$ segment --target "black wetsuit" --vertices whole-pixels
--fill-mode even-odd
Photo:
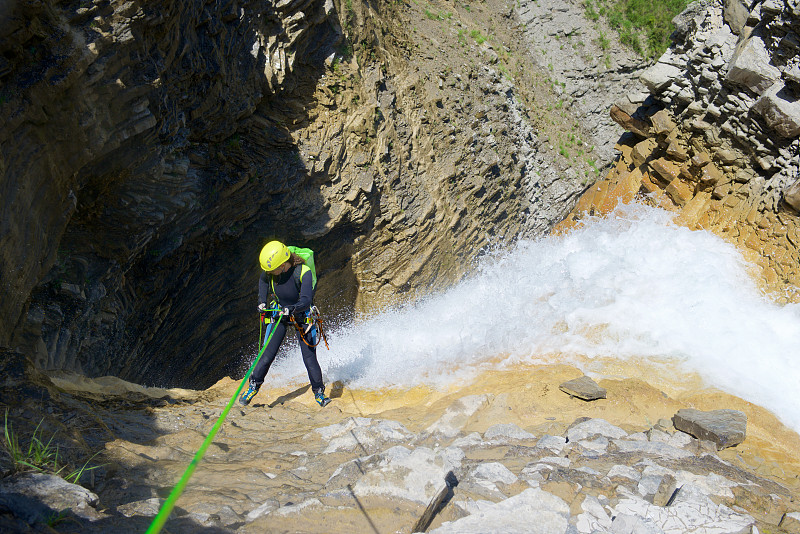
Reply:
[[[294,325],[289,324],[289,318],[284,316],[278,324],[272,323],[268,329],[265,337],[269,335],[271,331],[270,327],[276,329],[260,360],[252,373],[251,382],[260,386],[276,356],[288,328],[295,330],[311,386],[314,392],[324,389],[321,370],[316,355],[316,348],[308,345],[316,345],[317,339],[317,331],[314,325],[303,337]],[[269,297],[272,292],[270,278],[274,278],[274,297],[277,301],[280,308],[289,308],[290,314],[298,319],[298,323],[305,330],[304,321],[312,304],[313,295],[312,274],[308,270],[302,277],[299,292],[294,277],[295,269],[301,269],[303,265],[297,265],[276,277],[272,277],[263,271],[259,280],[259,303],[269,304]]]

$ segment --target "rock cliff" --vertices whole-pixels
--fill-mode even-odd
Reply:
[[[679,222],[691,227],[711,230],[738,244],[760,266],[764,287],[774,291],[778,301],[796,300],[800,278],[798,245],[798,212],[800,124],[798,61],[798,6],[792,2],[756,2],[751,8],[738,1],[694,3],[676,19],[675,44],[640,77],[652,95],[642,106],[623,101],[611,109],[611,115],[630,132],[619,141],[620,158],[608,177],[588,191],[567,221],[575,222],[587,213],[607,213],[620,201],[628,201],[640,194],[656,205],[680,212]]]
[[[583,129],[556,104],[553,81],[534,68],[522,29],[513,24],[514,11],[502,1],[470,6],[318,1],[42,1],[12,2],[2,28],[0,75],[3,216],[0,222],[0,345],[31,353],[39,367],[124,377],[139,382],[202,387],[237,370],[237,358],[252,345],[258,249],[271,237],[316,249],[322,281],[318,298],[330,314],[362,312],[455,279],[468,270],[467,259],[497,240],[542,233],[561,217],[603,161],[559,156],[558,141],[538,132],[547,129],[580,147]],[[590,133],[579,152],[589,154]]]

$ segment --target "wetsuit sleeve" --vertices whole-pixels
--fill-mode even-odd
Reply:
[[[313,279],[311,271],[309,270],[302,276],[301,281],[300,296],[296,304],[292,309],[292,313],[304,312],[308,310],[312,304],[313,294]]]
[[[262,271],[261,275],[259,279],[258,302],[259,304],[263,303],[267,303],[268,296],[270,291],[268,275],[266,271]]]

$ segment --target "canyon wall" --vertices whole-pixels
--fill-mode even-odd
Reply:
[[[0,188],[3,207],[0,222],[0,344],[30,355],[41,369],[70,369],[92,376],[112,374],[143,383],[202,387],[225,375],[236,374],[255,343],[257,254],[264,242],[276,238],[316,249],[320,279],[318,300],[329,314],[346,316],[418,294],[458,278],[471,267],[466,261],[495,240],[541,234],[560,218],[587,182],[566,161],[550,164],[552,147],[538,139],[536,101],[551,90],[530,80],[522,31],[505,30],[514,13],[504,3],[453,9],[446,16],[427,17],[420,6],[305,0],[270,2],[231,0],[194,1],[22,0],[7,5],[0,43]],[[498,22],[491,40],[465,37]]]

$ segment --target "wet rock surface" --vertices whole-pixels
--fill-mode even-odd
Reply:
[[[318,532],[322,523],[329,532],[376,531],[410,532],[427,515],[431,532],[485,532],[501,524],[503,532],[689,532],[766,532],[789,531],[797,513],[796,459],[775,461],[775,450],[791,451],[798,438],[761,426],[774,418],[759,411],[744,443],[723,450],[671,427],[666,418],[686,405],[641,382],[603,381],[609,397],[589,403],[566,396],[556,387],[577,370],[548,368],[516,371],[484,378],[450,394],[426,390],[364,392],[341,387],[329,406],[321,410],[304,390],[263,388],[250,407],[233,409],[178,502],[166,528],[183,532],[262,532],[267,531]],[[22,480],[54,480],[59,484],[55,501],[52,491],[23,492],[14,478],[3,479],[0,494],[11,532],[42,528],[50,517],[70,518],[59,524],[59,532],[145,531],[235,390],[237,383],[227,379],[206,391],[132,389],[115,395],[105,391],[102,381],[59,379],[60,389],[40,377],[37,392],[49,392],[40,414],[28,408],[30,422],[43,417],[48,435],[56,421],[68,420],[57,439],[70,458],[78,451],[77,435],[88,452],[102,450],[92,463],[101,465],[79,481],[91,492],[45,475],[23,475]],[[2,389],[3,402],[12,402],[16,389]],[[20,499],[31,499],[37,506],[19,507]],[[16,424],[21,414],[12,409],[10,415]]]

